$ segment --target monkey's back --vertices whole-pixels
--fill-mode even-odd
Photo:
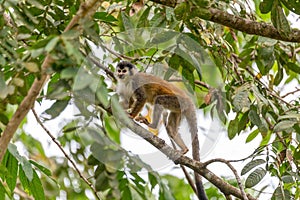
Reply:
[[[142,73],[138,73],[133,77],[135,84],[134,89],[141,88],[145,90],[146,97],[148,102],[153,104],[156,96],[165,95],[176,96],[180,102],[181,101],[182,101],[190,104],[191,100],[187,94],[181,89],[177,87],[171,83],[158,77],[148,74]]]

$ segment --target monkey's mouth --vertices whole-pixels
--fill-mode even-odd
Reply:
[[[124,79],[125,75],[123,74],[119,74],[118,77],[120,79]]]

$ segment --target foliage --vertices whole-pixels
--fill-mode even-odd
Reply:
[[[154,171],[137,156],[123,149],[120,133],[124,128],[112,114],[110,106],[113,93],[114,80],[109,72],[114,71],[115,64],[122,59],[130,60],[142,70],[158,75],[167,79],[180,78],[189,92],[196,92],[196,101],[202,110],[219,118],[227,129],[229,138],[233,140],[241,134],[248,134],[245,144],[259,138],[261,142],[242,171],[243,183],[249,190],[254,188],[267,174],[278,179],[278,187],[274,191],[272,199],[299,199],[300,135],[299,88],[291,85],[299,85],[300,61],[300,43],[293,43],[269,38],[238,31],[211,21],[211,8],[230,13],[243,19],[272,24],[281,36],[289,39],[294,30],[289,17],[293,15],[295,20],[299,20],[299,1],[272,0],[252,1],[250,6],[248,1],[222,1],[196,0],[183,2],[174,8],[147,0],[146,5],[133,1],[103,1],[91,16],[84,17],[70,30],[66,29],[71,20],[77,16],[82,1],[42,0],[26,0],[22,1],[4,0],[0,2],[0,127],[0,135],[7,127],[17,106],[24,100],[35,80],[39,80],[43,72],[50,75],[44,90],[36,100],[37,103],[52,102],[51,106],[45,109],[41,116],[45,124],[65,115],[73,118],[64,121],[58,136],[58,141],[80,168],[81,175],[74,171],[72,165],[64,157],[48,155],[40,140],[32,136],[31,130],[24,131],[25,119],[19,127],[0,166],[0,199],[27,198],[21,190],[37,199],[54,199],[59,196],[65,196],[69,199],[94,199],[93,188],[84,182],[80,176],[89,177],[98,192],[98,197],[106,199],[187,199],[193,194],[186,181],[170,175],[161,175]],[[207,193],[210,198],[218,198],[222,196],[221,191],[207,187]],[[50,67],[43,71],[44,60],[49,55],[53,61]],[[182,193],[175,192],[184,188]]]

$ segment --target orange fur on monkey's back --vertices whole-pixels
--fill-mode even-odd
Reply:
[[[154,99],[152,98],[160,95],[166,95],[171,94],[169,95],[175,96],[174,95],[180,98],[189,98],[185,93],[185,92],[172,84],[158,77],[151,75],[143,73],[137,73],[137,74],[132,77],[137,84],[135,89],[142,87],[146,90],[147,98],[148,102],[149,102],[153,103]],[[139,74],[143,74],[143,76],[136,75]],[[143,77],[142,79],[141,81],[141,77]]]

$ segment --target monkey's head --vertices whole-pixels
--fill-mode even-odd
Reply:
[[[124,80],[129,77],[135,74],[137,71],[136,67],[131,63],[126,61],[121,61],[123,62],[118,63],[116,67],[116,75],[118,79],[120,79]]]

